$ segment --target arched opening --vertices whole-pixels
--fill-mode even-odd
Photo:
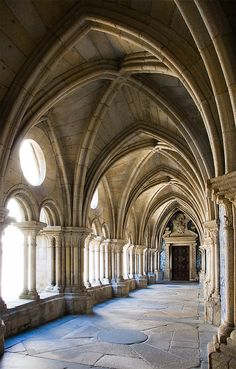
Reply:
[[[23,246],[24,238],[23,234],[17,226],[12,224],[5,229],[4,234],[2,239],[3,247],[3,253],[2,258],[3,262],[2,267],[2,293],[4,301],[7,303],[18,298],[23,288]],[[23,213],[20,204],[14,197],[8,201],[7,206],[8,211],[9,209],[9,216],[15,218],[16,222],[21,222],[23,219]]]

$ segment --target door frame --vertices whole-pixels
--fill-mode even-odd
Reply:
[[[189,281],[191,280],[191,264],[190,262],[191,258],[190,254],[191,248],[190,250],[190,245],[186,244],[172,244],[170,248],[170,279],[173,280],[173,247],[183,247],[183,246],[188,248],[188,259],[189,257],[188,263],[189,261],[189,266],[188,279],[184,280],[179,280],[180,282]],[[177,279],[176,281],[178,281]]]

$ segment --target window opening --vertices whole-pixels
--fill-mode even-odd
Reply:
[[[19,296],[23,289],[23,246],[24,238],[23,234],[17,227],[13,225],[9,225],[5,230],[2,239],[3,254],[2,256],[3,260],[2,267],[2,294],[3,298],[6,303],[19,298]],[[16,220],[18,222],[23,220],[22,214],[22,210],[17,200],[16,199],[12,199],[8,201],[7,208],[9,211],[9,216],[14,217]]]
[[[46,164],[43,152],[39,145],[32,139],[28,139],[23,141],[21,145],[19,155],[20,153],[20,160],[21,168],[26,179],[31,185],[36,186],[40,185],[44,181],[46,173]]]
[[[98,205],[98,199],[99,201],[98,196],[98,190],[96,189],[93,196],[91,203],[91,205],[90,205],[92,209],[96,209]]]

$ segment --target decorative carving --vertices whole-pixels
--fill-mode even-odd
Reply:
[[[177,214],[175,219],[173,221],[173,232],[176,232],[181,234],[185,232],[186,226],[186,222],[185,217],[183,213],[178,213],[180,214]]]
[[[233,225],[233,220],[232,216],[229,215],[229,216],[224,215],[224,223],[225,227],[232,227]]]

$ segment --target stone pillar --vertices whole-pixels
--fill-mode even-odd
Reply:
[[[201,270],[199,274],[199,282],[203,285],[205,278],[206,273],[205,256],[205,249],[204,245],[201,245],[199,248],[201,255]]]
[[[112,283],[114,284],[116,280],[116,262],[115,247],[115,243],[111,241],[111,275]]]
[[[102,285],[103,283],[103,282],[105,278],[105,251],[105,247],[103,243],[101,243],[100,246],[100,280]]]
[[[66,256],[65,243],[65,239],[63,233],[61,235],[61,250],[62,266],[62,291],[66,290],[65,289],[66,281]]]
[[[90,266],[90,282],[92,286],[95,285],[95,247],[92,236],[91,238],[90,236],[89,250]]]
[[[165,280],[169,281],[170,279],[170,244],[166,242],[165,253],[166,254],[165,257],[164,275],[164,280]]]
[[[161,251],[157,250],[155,252],[154,258],[155,256],[155,269],[154,273],[155,273],[156,282],[161,281],[163,279],[162,272],[160,269],[160,252]]]
[[[107,240],[103,241],[103,244],[105,256],[105,273],[104,277],[103,284],[110,284],[111,280],[111,262],[110,241],[109,239],[105,239]]]
[[[31,299],[35,299],[35,300],[39,299],[39,296],[36,289],[36,248],[37,244],[36,241],[37,231],[35,230],[31,230],[30,235],[30,277],[29,292],[28,294]]]
[[[65,230],[66,232],[68,249],[71,248],[71,253],[67,252],[69,262],[69,255],[71,255],[71,260],[70,265],[71,269],[70,272],[72,272],[70,280],[71,282],[71,294],[67,289],[67,293],[65,293],[66,312],[70,314],[89,313],[92,311],[93,301],[92,297],[87,293],[84,283],[84,251],[86,243],[85,241],[87,237],[91,232],[89,229],[81,227],[66,227]],[[69,283],[69,272],[67,272],[67,278]]]
[[[132,245],[129,247],[130,259],[129,276],[130,279],[134,279],[135,275],[135,249],[134,245]]]
[[[101,285],[100,274],[100,247],[102,240],[102,238],[101,237],[97,237],[93,240],[94,244],[95,262],[95,286],[99,286]]]
[[[21,229],[22,232],[24,237],[23,253],[23,290],[20,295],[19,298],[22,299],[26,299],[28,298],[29,288],[29,280],[28,276],[29,270],[29,234],[27,230]]]
[[[116,269],[117,271],[116,280],[119,284],[119,282],[123,282],[124,278],[123,277],[123,248],[124,246],[123,241],[117,240],[116,247],[115,246],[116,256]]]
[[[90,258],[89,245],[91,238],[92,237],[88,236],[85,241],[84,256],[84,284],[86,288],[92,287],[91,286],[91,284],[89,280],[89,272]]]
[[[139,245],[140,246],[136,246],[138,261],[138,269],[136,277],[136,284],[137,288],[147,288],[147,278],[144,276],[143,271],[143,252],[145,248],[145,246]]]
[[[22,230],[25,236],[24,251],[24,269],[28,265],[28,269],[24,270],[24,290],[20,296],[22,298],[27,299],[38,300],[39,296],[36,289],[36,256],[37,238],[38,233],[47,225],[45,223],[34,221],[24,221],[22,222],[17,222],[16,225],[18,228]],[[30,255],[30,258],[27,256]],[[27,237],[27,242],[26,240]],[[27,282],[28,279],[28,284]],[[28,294],[27,292],[28,289]]]
[[[144,253],[144,257],[143,255],[144,259],[144,275],[147,276],[148,276],[148,248],[145,248]]]
[[[49,280],[48,285],[46,289],[48,291],[53,291],[53,290],[55,286],[55,239],[53,235],[48,235],[47,237],[48,241],[49,259]]]
[[[64,236],[65,255],[65,292],[67,293],[71,292],[71,241],[70,232],[66,230],[65,229]]]
[[[128,244],[124,246],[123,251],[123,276],[125,280],[129,278],[128,275],[129,277],[129,246]]]
[[[228,368],[235,367],[236,349],[236,330],[234,329],[236,321],[236,245],[236,193],[235,189],[236,177],[236,171],[208,180],[208,192],[211,193],[211,199],[219,205],[219,239],[220,253],[216,252],[215,265],[216,276],[214,298],[218,288],[218,274],[219,272],[221,303],[221,325],[218,330],[218,335],[213,337],[213,341],[208,344],[209,364],[209,369]],[[218,273],[219,263],[216,262],[219,256],[220,266]]]
[[[151,275],[153,275],[154,269],[154,264],[153,253],[153,249],[150,249],[150,271]]]
[[[233,259],[234,251],[234,232],[233,225],[232,208],[232,204],[228,200],[224,199],[223,203],[226,210],[226,214],[224,217],[224,223],[223,228],[224,232],[225,254],[225,307],[225,318],[218,330],[218,338],[220,343],[226,343],[226,340],[229,336],[233,329],[234,325],[234,257]]]
[[[55,258],[56,256],[55,269],[55,275],[56,279],[55,281],[56,283],[54,289],[55,292],[61,292],[62,288],[62,239],[60,234],[56,234],[55,237],[55,249],[56,253]]]
[[[112,247],[112,266],[114,270],[112,281],[112,287],[114,296],[121,297],[127,296],[129,292],[129,285],[128,281],[124,281],[123,276],[123,248],[125,244],[125,241],[116,239],[112,239],[111,241]]]
[[[196,243],[191,243],[193,244],[189,245],[190,251],[190,281],[196,281],[196,276],[197,278],[196,271]]]

